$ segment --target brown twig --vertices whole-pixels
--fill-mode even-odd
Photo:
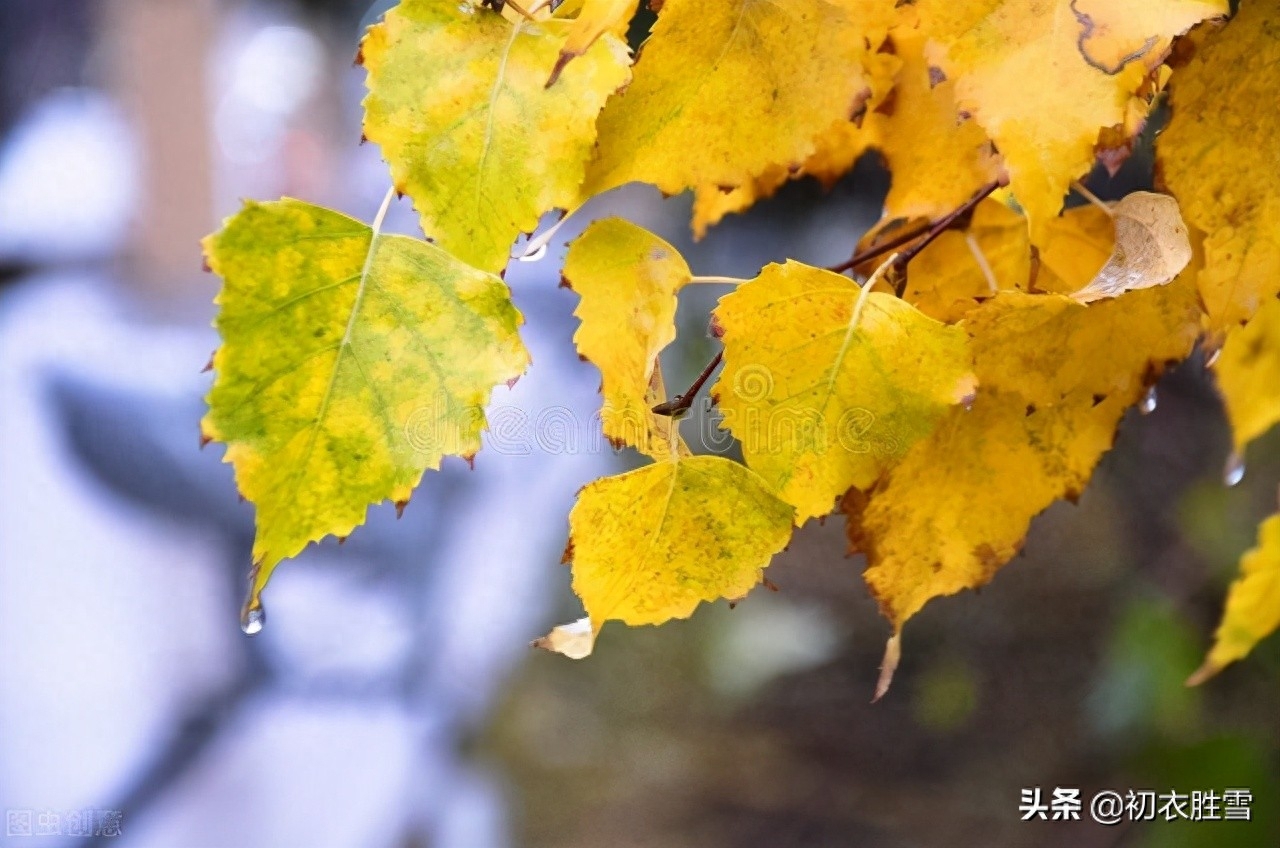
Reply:
[[[828,270],[839,273],[852,269],[868,261],[879,257],[897,248],[919,239],[920,240],[903,251],[894,264],[894,270],[900,273],[908,263],[943,232],[950,228],[956,221],[969,212],[1001,185],[1000,181],[993,181],[982,188],[971,198],[959,207],[932,223],[895,237],[883,243],[856,254],[846,261],[834,266],[830,266]]]
[[[839,273],[855,268],[865,262],[883,255],[927,233],[930,225],[926,224],[859,253],[855,253],[850,259],[835,266],[830,266],[828,270]]]
[[[998,180],[989,183],[981,189],[971,198],[959,207],[933,224],[920,241],[912,245],[902,252],[894,263],[895,270],[901,272],[911,260],[962,216],[974,209],[976,205],[991,194],[1001,185]]]
[[[652,407],[652,413],[678,418],[690,409],[695,398],[714,370],[721,363],[723,356],[723,349],[716,354],[690,386],[688,390],[672,399]]]

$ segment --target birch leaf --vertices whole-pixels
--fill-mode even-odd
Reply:
[[[929,437],[921,441],[869,492],[850,491],[845,500],[851,549],[867,554],[866,582],[896,631],[930,599],[983,585],[1019,551],[1032,518],[1061,497],[1076,498],[1087,483],[1100,456],[1111,447],[1120,418],[1167,364],[1187,356],[1197,338],[1199,313],[1191,280],[1184,278],[1169,286],[1132,292],[1087,306],[1063,296],[1004,292],[973,311],[963,324],[970,334],[979,389],[972,410],[952,409]]]
[[[582,323],[573,338],[580,354],[601,370],[603,402],[601,415],[603,432],[612,442],[633,445],[657,460],[669,456],[670,448],[661,430],[654,426],[650,390],[659,353],[675,338],[676,293],[691,280],[691,271],[676,249],[652,233],[617,217],[595,222],[571,245],[563,270],[564,282],[581,297],[575,315]]]
[[[830,513],[837,498],[851,486],[867,487],[907,452],[912,444],[928,435],[949,408],[964,401],[974,389],[967,338],[962,330],[937,322],[896,297],[875,291],[866,295],[847,277],[793,262],[766,267],[760,276],[722,298],[714,314],[724,331],[725,367],[713,392],[724,415],[725,425],[741,443],[746,463],[797,509],[797,522]]]
[[[607,105],[599,119],[599,153],[585,180],[587,196],[633,181],[652,183],[668,195],[699,186],[735,187],[746,184],[772,166],[800,165],[814,149],[813,138],[835,121],[856,113],[869,92],[859,63],[867,49],[863,23],[842,5],[824,0],[789,0],[785,4],[752,0],[729,0],[711,5],[693,0],[664,0],[657,21],[637,63],[633,82]]]
[[[425,470],[438,468],[443,456],[471,456],[480,448],[485,406],[495,385],[518,378],[530,361],[516,330],[522,320],[501,280],[464,264],[436,246],[402,236],[376,235],[368,226],[339,213],[293,200],[269,203],[250,203],[204,243],[207,262],[224,281],[216,324],[224,342],[212,360],[216,375],[202,429],[205,439],[224,442],[242,495],[257,506],[254,593],[262,589],[277,564],[327,535],[345,537],[363,521],[368,507],[384,500],[406,502]]]
[[[1241,456],[1249,443],[1269,430],[1280,420],[1280,300],[1272,299],[1259,309],[1247,325],[1232,331],[1228,336],[1215,367],[1219,390],[1223,397],[1232,429],[1235,452]]]
[[[1280,628],[1280,515],[1273,515],[1260,525],[1257,546],[1243,556],[1240,563],[1240,575],[1230,587],[1222,620],[1214,636],[1214,644],[1202,666],[1188,679],[1188,685],[1198,685],[1216,674],[1231,663],[1244,658],[1260,641]]]
[[[1072,294],[1073,298],[1084,303],[1115,296],[1126,291],[1163,285],[1173,280],[1192,260],[1192,246],[1176,200],[1170,196],[1141,191],[1131,193],[1111,206],[1114,225],[1114,244],[1111,256],[1088,285]]]
[[[1130,44],[1136,33],[1122,21],[1130,12],[1125,5],[1091,3],[1088,15],[1080,12],[1074,0],[1029,3],[1018,0],[981,0],[959,3],[948,0],[922,0],[918,5],[923,31],[937,46],[931,58],[955,82],[958,107],[972,113],[1003,155],[1013,193],[1028,215],[1033,241],[1040,242],[1045,223],[1057,215],[1070,183],[1092,167],[1100,129],[1125,125],[1133,96],[1142,86],[1151,68],[1160,63],[1172,39],[1208,16],[1226,14],[1227,3],[1188,3],[1181,0],[1155,0],[1141,16],[1143,43],[1116,67],[1100,65],[1094,53],[1107,54],[1114,43]]]
[[[630,60],[624,43],[606,32],[547,89],[546,84],[572,26],[568,21],[511,22],[469,0],[404,0],[367,32],[361,46],[361,59],[368,73],[364,128],[366,138],[380,145],[397,190],[413,198],[424,232],[452,254],[485,271],[498,272],[507,264],[511,244],[519,234],[532,231],[545,211],[576,205],[587,162],[595,143],[595,120],[607,97],[628,81]]]
[[[1229,25],[1203,39],[1189,63],[1176,72],[1170,86],[1171,121],[1157,141],[1157,163],[1163,182],[1178,199],[1187,222],[1204,234],[1204,268],[1197,281],[1208,314],[1207,325],[1217,342],[1229,330],[1246,322],[1268,299],[1280,292],[1280,191],[1276,164],[1280,157],[1280,110],[1270,107],[1276,100],[1275,82],[1280,76],[1280,8],[1275,3],[1245,2]]]
[[[586,608],[593,636],[610,619],[630,625],[660,624],[669,620],[689,617],[700,602],[742,598],[761,580],[763,570],[790,539],[793,511],[752,471],[723,457],[698,456],[652,464],[627,473],[598,480],[583,488],[570,515],[570,548],[574,590]],[[591,650],[578,625],[561,626],[535,644],[572,656],[583,656]]]

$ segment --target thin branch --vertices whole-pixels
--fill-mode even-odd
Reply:
[[[830,266],[828,270],[839,273],[852,269],[868,261],[888,253],[928,232],[930,225],[926,224],[859,253],[855,253],[849,260],[834,266]]]
[[[721,362],[723,357],[723,349],[716,354],[690,386],[688,390],[672,399],[654,406],[651,411],[656,414],[674,417],[679,417],[690,409],[694,400],[701,389]]]
[[[1000,186],[1000,181],[992,181],[982,188],[971,198],[959,207],[933,224],[920,241],[910,246],[899,255],[895,262],[895,268],[899,271],[903,270],[909,262],[959,219],[973,209]]]

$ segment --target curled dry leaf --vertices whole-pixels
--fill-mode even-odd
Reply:
[[[1090,283],[1071,296],[1084,303],[1117,296],[1126,291],[1165,285],[1174,279],[1191,261],[1192,250],[1187,229],[1182,219],[1177,202],[1173,197],[1149,192],[1133,192],[1112,206],[1115,229],[1115,242],[1110,258]]]

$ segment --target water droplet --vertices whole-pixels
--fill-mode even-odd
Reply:
[[[248,636],[254,636],[261,632],[265,624],[266,618],[265,608],[257,601],[251,600],[246,602],[241,612],[240,623],[242,632]]]
[[[1221,356],[1222,348],[1219,347],[1208,354],[1203,365],[1207,369],[1212,368],[1217,362]]]
[[[1240,453],[1233,452],[1228,458],[1224,467],[1223,476],[1224,486],[1233,487],[1240,483],[1245,475],[1246,469],[1244,458]]]
[[[544,242],[536,247],[535,249],[518,257],[519,261],[526,262],[536,262],[542,260],[548,251],[548,245]]]
[[[1158,401],[1157,390],[1155,386],[1151,386],[1147,391],[1139,403],[1139,410],[1141,414],[1148,415],[1157,410]]]

